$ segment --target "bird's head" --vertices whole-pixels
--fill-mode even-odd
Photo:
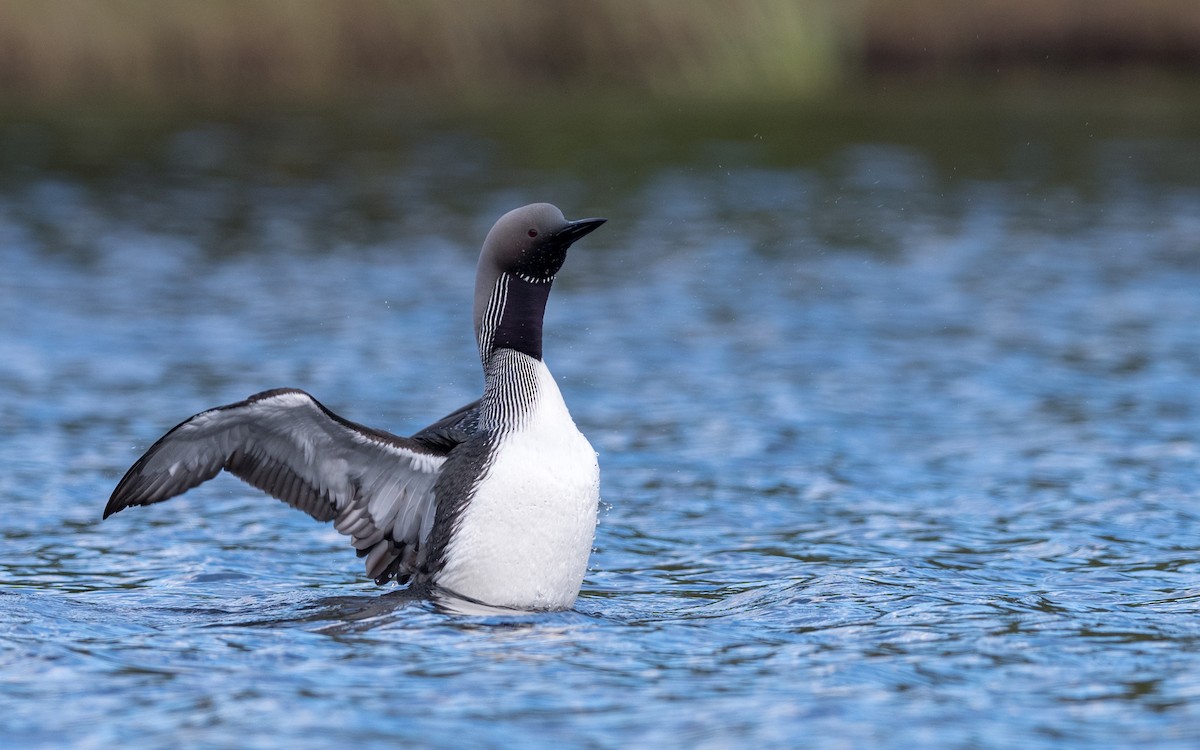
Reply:
[[[486,236],[477,271],[474,314],[477,339],[484,362],[495,347],[512,348],[541,359],[542,318],[551,283],[562,266],[571,245],[603,224],[607,219],[593,218],[568,221],[557,207],[546,203],[536,203],[512,210],[498,220]]]
[[[532,283],[544,283],[552,281],[564,262],[568,248],[575,242],[596,229],[607,220],[602,218],[591,218],[568,221],[556,206],[546,203],[536,203],[512,210],[501,217],[487,235],[481,257],[481,265],[486,261],[496,272],[507,272]]]

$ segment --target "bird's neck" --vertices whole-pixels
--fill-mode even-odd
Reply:
[[[519,351],[509,348],[496,348],[485,362],[485,377],[484,392],[480,402],[481,426],[499,432],[520,429],[534,409],[540,397],[539,373],[544,369],[543,363]]]
[[[481,360],[486,371],[490,370],[489,360],[498,349],[511,349],[537,360],[542,360],[542,331],[544,314],[551,286],[551,281],[532,281],[503,271],[495,277],[489,290],[482,279],[476,293],[477,304],[476,315],[476,334]]]

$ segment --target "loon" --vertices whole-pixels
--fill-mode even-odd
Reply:
[[[573,607],[585,574],[597,523],[600,472],[595,451],[576,426],[542,357],[542,321],[550,289],[571,245],[606,222],[601,217],[568,221],[554,205],[539,203],[512,210],[498,220],[487,235],[478,261],[474,301],[474,328],[484,375],[483,396],[407,438],[349,421],[326,408],[305,391],[289,388],[270,390],[196,414],[164,434],[124,475],[104,508],[103,519],[130,506],[149,505],[175,497],[225,471],[346,534],[378,586],[393,581],[486,606],[524,610],[561,610]]]

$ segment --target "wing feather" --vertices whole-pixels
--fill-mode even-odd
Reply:
[[[437,506],[432,490],[448,450],[444,445],[403,438],[351,422],[331,412],[304,391],[279,388],[197,414],[165,434],[128,471],[114,491],[104,511],[105,518],[129,506],[154,504],[178,495],[216,476],[223,469],[320,521],[334,521],[338,532],[348,535],[361,556],[365,554],[367,573],[380,584],[393,577],[405,582],[421,561],[421,549],[430,534],[426,519],[432,519]]]

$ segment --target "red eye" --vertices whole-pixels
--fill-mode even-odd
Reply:
[[[530,238],[533,238],[538,236],[538,232],[535,228],[530,228],[527,233]]]

